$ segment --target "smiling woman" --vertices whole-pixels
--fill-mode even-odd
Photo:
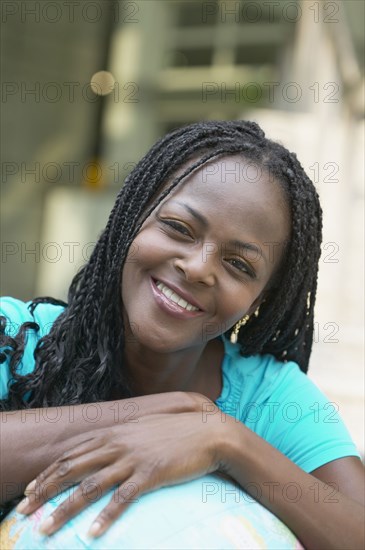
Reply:
[[[244,180],[240,175],[247,164],[241,156],[224,156],[194,170],[177,188],[173,190],[145,220],[133,242],[132,252],[124,265],[122,281],[122,296],[124,325],[130,342],[128,364],[133,365],[133,392],[139,395],[148,392],[179,390],[196,391],[197,376],[203,394],[211,398],[212,372],[220,371],[224,343],[220,343],[221,352],[217,354],[217,337],[228,330],[245,315],[251,316],[267,293],[269,284],[282,261],[284,245],[290,236],[290,213],[281,188],[276,181],[269,181],[269,173],[266,169],[255,182]],[[270,244],[275,244],[275,255],[269,260],[267,250]],[[166,353],[183,352],[179,358]],[[156,357],[152,352],[164,353],[163,357]],[[213,346],[216,351],[212,357],[210,350]],[[204,169],[212,172],[207,178]],[[133,358],[131,354],[138,354],[140,359]],[[217,381],[213,389],[217,394]],[[223,174],[227,174],[223,185]]]
[[[269,531],[275,531],[265,507],[278,517],[307,548],[360,548],[362,543],[363,469],[355,447],[338,414],[328,410],[327,399],[306,376],[312,343],[314,310],[321,239],[321,210],[315,189],[293,153],[267,139],[256,123],[211,121],[180,128],[160,140],[138,164],[121,189],[106,226],[89,261],[71,282],[67,305],[50,298],[38,298],[26,304],[8,297],[2,301],[2,449],[2,503],[9,508],[26,491],[17,511],[33,519],[53,512],[40,526],[44,534],[58,533],[43,544],[75,548],[75,534],[102,538],[81,543],[90,547],[165,547],[173,541],[155,515],[171,502],[180,509],[179,518],[169,511],[165,520],[179,533],[193,510],[198,510],[197,483],[216,483],[217,475],[228,478],[228,488],[256,501]],[[230,511],[225,505],[223,524],[231,536],[218,543],[227,547],[253,548],[253,539],[238,537],[238,525],[252,517],[245,506]],[[138,526],[159,525],[158,538],[143,541],[127,529],[135,517]],[[25,525],[13,511],[2,528],[14,538]],[[198,539],[195,530],[180,547],[213,547],[207,533]],[[255,547],[284,547],[284,538],[275,543],[262,532]],[[58,505],[49,499],[71,485],[77,488]],[[119,527],[123,532],[123,543],[107,537]],[[209,518],[224,513],[204,502]],[[142,506],[142,502],[152,502],[148,519]],[[76,527],[70,539],[65,535],[71,524]],[[290,533],[277,519],[279,531]],[[24,422],[25,409],[34,409]],[[41,548],[38,534],[32,544]],[[58,422],[46,421],[55,414]],[[87,409],[95,412],[91,422]]]

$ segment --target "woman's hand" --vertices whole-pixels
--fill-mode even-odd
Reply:
[[[71,497],[60,504],[50,517],[45,521],[41,528],[44,533],[51,534],[97,498],[116,486],[112,499],[95,520],[88,534],[95,536],[102,534],[123,511],[142,494],[157,488],[193,479],[217,470],[219,466],[218,449],[222,427],[222,412],[204,397],[199,402],[198,408],[205,404],[209,404],[209,414],[203,411],[174,414],[158,414],[139,418],[137,422],[124,424],[90,432],[87,440],[64,454],[28,485],[26,492],[27,497],[18,511],[28,514],[33,512],[47,500],[66,488],[81,482]]]
[[[24,493],[24,489],[28,484],[66,452],[90,438],[89,434],[97,429],[111,428],[128,422],[135,425],[140,417],[146,417],[156,414],[177,414],[207,410],[215,405],[206,397],[196,392],[175,391],[139,396],[126,399],[58,407],[49,407],[27,410],[0,412],[0,440],[1,451],[0,484],[0,505],[6,504]]]

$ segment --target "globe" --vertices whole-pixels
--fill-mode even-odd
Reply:
[[[7,550],[18,549],[34,550],[49,549],[75,550],[80,549],[113,549],[117,550],[154,549],[210,549],[271,549],[303,549],[302,545],[287,527],[274,515],[245,492],[233,482],[222,478],[213,473],[194,480],[168,487],[164,487],[143,495],[130,505],[115,523],[101,537],[93,539],[87,536],[87,532],[94,519],[113,496],[112,492],[93,502],[61,528],[58,532],[48,537],[39,533],[39,526],[50,513],[66,498],[72,494],[74,487],[47,502],[30,516],[24,516],[13,510],[0,525],[0,547]]]

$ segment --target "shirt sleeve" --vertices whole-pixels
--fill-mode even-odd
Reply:
[[[6,317],[5,335],[15,338],[22,324],[26,322],[35,322],[39,326],[39,330],[31,329],[26,331],[24,351],[23,356],[17,368],[17,374],[24,375],[31,373],[35,368],[34,351],[39,339],[48,333],[55,319],[65,309],[61,306],[57,306],[52,304],[38,304],[34,311],[33,316],[29,310],[30,301],[26,302],[10,297],[0,297],[0,316]],[[5,399],[8,395],[8,390],[9,386],[12,382],[12,377],[9,365],[9,356],[3,351],[10,346],[5,346],[0,349],[2,359],[6,359],[0,365],[0,399]]]
[[[349,456],[361,457],[351,437],[340,416],[338,404],[330,401],[312,381],[301,371],[296,363],[290,362],[281,365],[273,379],[270,392],[261,403],[260,414],[255,423],[255,431],[305,471],[309,472],[333,460]],[[277,362],[272,356],[271,363],[273,368]]]

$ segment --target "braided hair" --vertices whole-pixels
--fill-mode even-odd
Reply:
[[[281,145],[266,138],[262,130],[256,123],[247,121],[207,121],[176,129],[158,141],[129,174],[117,197],[106,226],[101,234],[89,260],[73,278],[68,293],[68,306],[57,318],[48,334],[39,339],[34,353],[35,367],[33,372],[23,376],[17,373],[17,366],[23,354],[27,330],[40,330],[36,323],[24,323],[15,338],[5,335],[5,317],[1,325],[1,346],[7,346],[13,382],[9,389],[9,396],[0,402],[0,409],[5,410],[95,402],[109,399],[113,388],[118,386],[121,396],[132,397],[131,385],[123,366],[124,328],[122,320],[121,279],[123,266],[129,249],[144,220],[181,180],[209,160],[224,156],[241,154],[244,160],[251,161],[269,173],[284,189],[291,214],[291,237],[279,270],[276,284],[260,307],[259,316],[253,315],[239,331],[238,340],[242,356],[270,353],[283,362],[290,360],[297,362],[303,372],[307,372],[313,337],[315,299],[322,227],[322,213],[316,190],[294,154]],[[30,305],[31,312],[41,302],[62,303],[49,298],[36,298]],[[176,176],[179,167],[183,170]]]

